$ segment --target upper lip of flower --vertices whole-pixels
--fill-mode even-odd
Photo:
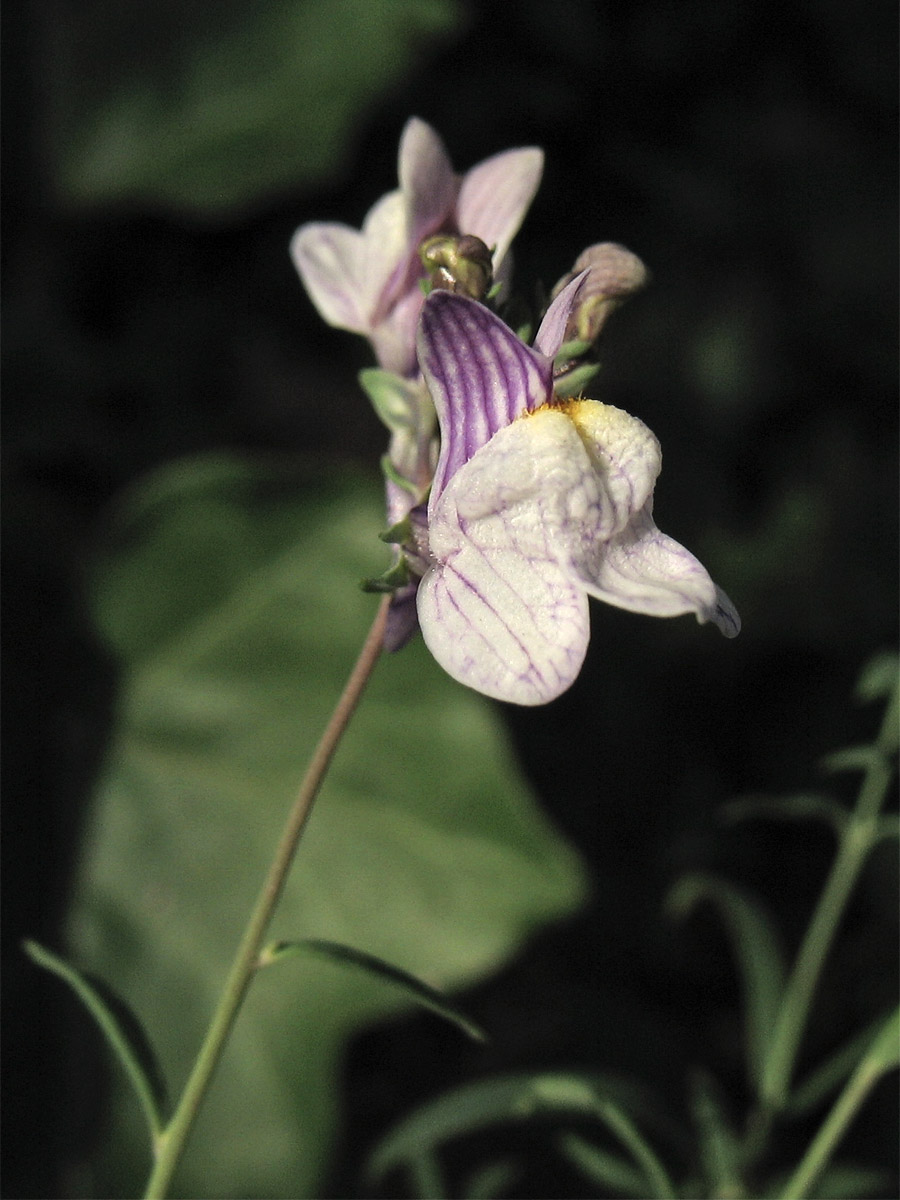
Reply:
[[[437,410],[442,439],[428,510],[431,564],[418,589],[418,614],[424,638],[437,659],[453,677],[489,695],[524,704],[541,704],[565,691],[579,672],[588,642],[587,593],[634,611],[667,617],[693,611],[701,622],[711,620],[730,637],[740,629],[736,611],[693,555],[658,530],[652,519],[652,492],[660,464],[658,441],[642,422],[620,410],[592,401],[554,401],[549,353],[555,353],[581,281],[577,277],[556,299],[537,337],[543,353],[525,346],[488,308],[461,296],[435,291],[425,303],[420,326],[419,360]]]
[[[476,235],[493,249],[493,272],[502,282],[508,272],[508,250],[538,186],[543,168],[543,152],[535,147],[506,151],[483,161],[461,177],[455,174],[443,143],[432,128],[416,117],[406,123],[401,137],[398,168],[400,188],[382,197],[367,214],[361,232],[339,223],[310,223],[297,230],[291,244],[292,257],[314,304],[328,323],[371,337],[380,365],[407,375],[415,370],[415,328],[423,299],[417,283],[423,272],[417,254],[422,239],[440,230]]]

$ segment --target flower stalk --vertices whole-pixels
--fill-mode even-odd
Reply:
[[[311,760],[287,819],[273,859],[236,953],[219,1001],[183,1092],[171,1119],[154,1144],[155,1162],[146,1187],[145,1200],[162,1200],[168,1193],[172,1178],[259,963],[259,956],[268,927],[284,889],[291,866],[313,805],[338,747],[382,650],[389,598],[383,598],[359,656]]]

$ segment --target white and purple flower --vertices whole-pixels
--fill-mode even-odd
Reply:
[[[419,118],[410,119],[400,139],[398,170],[400,188],[382,197],[367,214],[361,232],[339,223],[308,223],[297,230],[291,242],[291,255],[308,293],[326,323],[369,337],[380,367],[406,377],[416,375],[415,333],[424,297],[419,284],[426,274],[418,254],[423,240],[437,233],[473,235],[492,250],[493,278],[503,284],[510,272],[509,248],[538,187],[543,169],[543,152],[536,148],[511,149],[485,160],[461,176],[455,174],[445,148],[435,131]]]
[[[524,705],[543,704],[570,687],[583,663],[589,638],[588,595],[636,612],[665,617],[693,612],[700,622],[712,621],[730,638],[740,631],[737,612],[692,553],[659,531],[652,518],[653,488],[661,466],[660,446],[651,431],[639,420],[614,407],[586,399],[559,399],[553,393],[552,370],[582,279],[570,283],[551,305],[532,350],[481,303],[444,291],[434,291],[425,302],[419,330],[418,358],[436,409],[442,440],[427,510],[427,568],[417,590],[418,617],[424,639],[435,658],[453,678],[489,696]]]

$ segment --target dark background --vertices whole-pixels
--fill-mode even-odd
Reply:
[[[685,623],[653,622],[597,606],[589,662],[575,687],[549,709],[504,711],[527,771],[554,818],[591,863],[597,884],[592,908],[564,928],[545,932],[514,966],[464,999],[472,1016],[497,1034],[490,1050],[469,1050],[428,1016],[362,1036],[347,1059],[348,1122],[327,1194],[362,1195],[357,1169],[372,1140],[414,1103],[452,1084],[507,1069],[594,1067],[635,1073],[681,1107],[691,1068],[715,1068],[738,1118],[741,1094],[736,985],[726,944],[712,919],[674,931],[659,914],[666,890],[684,869],[713,869],[763,894],[795,945],[830,859],[830,838],[816,826],[753,824],[723,831],[714,809],[734,794],[813,789],[824,752],[873,737],[881,712],[851,704],[853,684],[868,655],[896,643],[896,210],[895,5],[879,1],[856,9],[840,0],[597,4],[576,0],[470,3],[456,35],[418,50],[404,79],[361,107],[334,171],[316,182],[280,187],[210,216],[137,196],[77,203],[59,186],[53,150],[62,73],[54,24],[103,19],[104,6],[25,2],[4,7],[4,767],[5,1196],[54,1196],[95,1137],[103,1095],[97,1046],[72,999],[22,961],[22,935],[58,946],[82,817],[107,736],[117,674],[85,620],[81,577],[111,497],[143,472],[174,457],[214,448],[287,451],[376,465],[383,432],[361,398],[354,424],[329,419],[329,398],[353,390],[355,370],[369,362],[363,342],[321,326],[286,257],[291,231],[306,219],[341,219],[357,226],[372,201],[395,184],[397,136],[412,113],[436,126],[460,170],[505,147],[536,143],[548,152],[544,183],[515,247],[519,286],[552,285],[590,241],[619,240],[644,258],[654,282],[607,327],[598,395],[642,417],[661,438],[666,463],[656,497],[660,526],[694,550],[739,607],[745,630],[734,644]],[[874,859],[852,905],[808,1046],[816,1060],[893,1001],[895,963],[894,858]],[[845,1149],[857,1162],[893,1167],[896,1123],[893,1088],[879,1089]],[[504,1144],[530,1157],[534,1173],[515,1195],[578,1194],[585,1185],[510,1132]],[[450,1170],[462,1172],[479,1161],[479,1145],[458,1148]],[[803,1143],[804,1128],[776,1147],[787,1165]],[[828,785],[850,797],[852,779]]]

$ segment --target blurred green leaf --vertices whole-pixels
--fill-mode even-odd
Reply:
[[[838,773],[846,771],[861,771],[865,772],[880,765],[883,759],[883,753],[877,745],[864,745],[844,748],[826,755],[822,761],[822,768],[831,773]]]
[[[824,1170],[807,1194],[810,1200],[864,1200],[868,1197],[884,1197],[889,1195],[893,1180],[892,1174],[886,1171],[847,1163],[835,1163]],[[788,1177],[780,1173],[768,1182],[763,1193],[765,1200],[780,1196]]]
[[[875,1085],[883,1075],[897,1067],[900,1062],[900,1007],[883,1020],[867,1052],[859,1063],[812,1140],[803,1158],[779,1194],[783,1200],[797,1200],[811,1193],[817,1181],[828,1167],[830,1157],[842,1139]]]
[[[477,1170],[468,1178],[463,1187],[461,1193],[465,1200],[491,1200],[509,1190],[520,1173],[520,1169],[513,1161],[503,1160],[490,1163]]]
[[[900,665],[896,651],[883,651],[870,659],[864,666],[857,683],[856,694],[859,699],[866,702],[891,696],[898,683],[898,672]]]
[[[883,1023],[860,1066],[867,1067],[880,1075],[900,1066],[900,1008],[897,1008]]]
[[[369,1159],[368,1175],[377,1181],[392,1170],[410,1166],[424,1154],[433,1154],[442,1143],[500,1123],[530,1121],[540,1117],[586,1117],[602,1124],[626,1147],[637,1165],[649,1195],[663,1197],[674,1193],[662,1164],[624,1109],[641,1110],[644,1104],[642,1093],[625,1081],[597,1075],[550,1074],[498,1076],[456,1088],[423,1105],[389,1131]]]
[[[852,1037],[849,1041],[815,1068],[792,1092],[785,1108],[786,1115],[800,1116],[814,1109],[845,1081],[870,1049],[875,1039],[882,1031],[884,1018],[880,1017]]]
[[[375,607],[354,582],[377,563],[383,497],[375,481],[263,469],[224,457],[181,463],[159,473],[125,501],[93,580],[96,621],[124,665],[118,726],[97,796],[72,922],[72,940],[80,959],[117,984],[153,1032],[174,1090],[186,1075],[303,769],[358,652]],[[492,706],[445,677],[419,642],[380,662],[312,816],[271,934],[354,944],[443,990],[470,983],[503,963],[537,925],[571,911],[584,896],[581,868],[530,799]],[[191,1197],[314,1195],[330,1147],[337,1106],[337,1064],[347,1037],[376,1017],[408,1007],[408,1000],[376,978],[316,955],[296,974],[263,971],[256,979],[191,1142],[175,1188]],[[131,1105],[116,1103],[110,1140],[93,1191],[121,1195],[145,1170]]]
[[[646,1180],[644,1174],[622,1159],[593,1145],[577,1134],[565,1134],[557,1142],[562,1154],[594,1182],[613,1191],[614,1195],[634,1197],[642,1200],[646,1191]]]
[[[742,1177],[740,1144],[726,1116],[720,1095],[712,1080],[703,1073],[697,1073],[692,1081],[691,1109],[698,1138],[698,1150],[706,1185],[705,1194],[718,1197],[743,1196],[745,1191]]]
[[[667,901],[667,909],[677,918],[684,918],[702,901],[707,900],[714,904],[723,919],[731,941],[742,983],[747,1062],[749,1078],[755,1085],[760,1083],[770,1037],[774,1028],[785,983],[784,957],[775,928],[761,903],[734,885],[708,875],[698,873],[683,877],[672,890]]]
[[[204,7],[160,0],[150,6],[117,6],[109,0],[87,0],[82,5],[62,7],[48,35],[51,41],[45,85],[50,89],[50,137],[59,189],[78,204],[103,204],[133,198],[193,213],[216,215],[259,201],[274,191],[315,183],[334,173],[346,153],[349,134],[365,108],[423,60],[424,54],[459,28],[460,10],[456,0],[263,0],[254,4],[228,0]]]
[[[412,975],[374,956],[348,946],[319,939],[306,939],[299,942],[278,942],[264,949],[260,957],[260,966],[267,966],[287,958],[306,953],[320,954],[335,962],[347,964],[367,972],[371,975],[403,990],[412,1000],[453,1024],[475,1042],[487,1042],[488,1038],[484,1031],[454,1006],[440,993]]]
[[[824,1171],[809,1194],[812,1200],[861,1200],[866,1197],[886,1196],[893,1182],[890,1173],[881,1170],[848,1164],[835,1164]]]
[[[817,793],[799,793],[785,796],[750,795],[737,798],[727,802],[719,808],[718,816],[727,823],[736,823],[744,820],[763,818],[774,820],[821,821],[830,825],[839,836],[848,822],[849,814],[838,802]]]
[[[134,1012],[102,982],[84,975],[62,959],[34,941],[26,940],[23,944],[24,951],[33,962],[60,978],[73,990],[95,1020],[132,1086],[145,1116],[151,1145],[156,1143],[164,1124],[163,1112],[166,1102],[165,1086],[149,1039]]]

